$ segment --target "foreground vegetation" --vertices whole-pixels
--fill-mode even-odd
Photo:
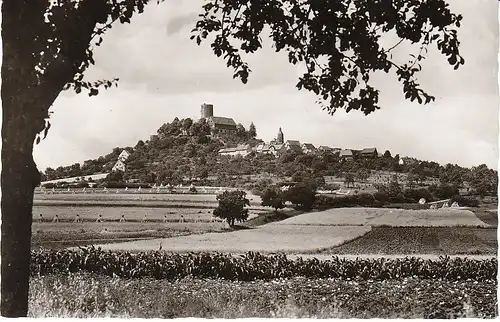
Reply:
[[[363,259],[349,260],[333,257],[332,260],[322,261],[315,259],[289,259],[283,254],[265,256],[259,253],[250,252],[244,255],[236,256],[218,253],[201,253],[173,254],[157,251],[133,253],[104,251],[92,247],[83,248],[79,251],[66,250],[54,251],[32,251],[31,270],[32,276],[86,272],[107,276],[116,276],[124,278],[138,278],[149,277],[157,279],[174,280],[189,276],[199,278],[210,278],[245,281],[298,277],[313,278],[332,278],[366,280],[383,280],[404,278],[443,279],[456,281],[467,280],[483,281],[496,279],[498,263],[496,258],[485,260],[477,260],[443,257],[436,261],[415,258],[393,259]]]
[[[257,253],[235,256],[214,253],[188,254],[171,254],[155,252],[133,254],[124,252],[110,253],[91,248],[80,251],[34,251],[31,271],[29,313],[30,317],[78,317],[165,318],[191,317],[210,318],[245,318],[252,317],[275,318],[445,318],[468,317],[492,318],[497,316],[496,279],[498,262],[495,258],[487,260],[452,259],[444,257],[434,261],[414,258],[363,260],[342,260],[337,258],[327,261],[312,259],[289,260],[285,255],[265,256]]]
[[[268,281],[259,280],[248,282],[187,278],[174,282],[149,278],[139,279],[127,279],[80,273],[68,275],[52,275],[32,278],[30,282],[29,317],[80,317],[163,318],[197,317],[202,318],[246,318],[251,317],[274,318],[432,318],[470,317],[491,318],[498,316],[496,305],[496,281],[459,281],[411,278],[379,281],[293,278]]]

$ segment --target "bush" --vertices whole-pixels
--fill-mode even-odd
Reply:
[[[429,202],[429,201],[433,201],[434,199],[428,189],[422,188],[418,189],[407,189],[404,191],[404,195],[406,199],[406,202],[417,202],[422,198]]]
[[[469,198],[458,195],[456,195],[451,199],[451,203],[456,202],[458,202],[459,206],[464,207],[478,207],[479,205],[479,200],[478,200],[475,198]]]
[[[333,208],[354,207],[380,207],[385,203],[376,199],[374,195],[363,193],[361,194],[338,197],[331,197],[323,195],[317,196],[314,204],[314,208],[320,210],[324,210]]]
[[[195,194],[199,192],[197,191],[196,187],[192,186],[193,187],[190,187],[189,191],[190,193],[194,193]]]
[[[288,190],[283,193],[283,200],[291,202],[297,209],[301,209],[308,210],[312,209],[315,201],[315,191],[312,187],[308,185],[303,183],[299,183],[294,186],[290,187]]]

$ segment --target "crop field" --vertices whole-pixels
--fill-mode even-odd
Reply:
[[[319,212],[314,212],[297,216],[272,224],[273,225],[330,225],[334,226],[341,225],[385,226],[394,227],[452,227],[457,226],[480,227],[491,227],[474,215],[474,213],[468,210],[449,209],[429,210],[414,210],[371,208],[338,208]]]
[[[367,226],[344,226],[340,227],[328,226],[279,226],[266,225],[256,228],[224,233],[210,233],[163,239],[147,240],[101,245],[102,249],[111,250],[129,250],[133,251],[150,250],[158,250],[162,244],[162,250],[176,252],[211,251],[234,253],[242,253],[250,251],[256,251],[268,253],[277,252],[297,253],[315,251],[336,246],[361,236],[369,232],[371,228]]]
[[[42,214],[45,221],[52,221],[56,214],[61,222],[70,222],[75,220],[77,213],[83,221],[95,221],[101,214],[104,221],[119,221],[123,214],[126,221],[140,221],[146,216],[147,221],[162,221],[166,218],[166,222],[176,222],[180,221],[191,222],[207,222],[211,221],[213,208],[163,208],[157,207],[153,208],[145,207],[103,207],[81,206],[33,206],[34,220],[39,222],[39,214]],[[250,211],[249,218],[253,218],[262,212],[256,211]]]
[[[170,222],[166,223],[158,222],[141,223],[137,222],[127,222],[123,223],[111,222],[96,223],[92,222],[75,223],[65,222],[54,223],[48,222],[34,222],[32,228],[32,246],[35,250],[40,247],[55,249],[95,244],[96,243],[108,243],[157,238],[164,238],[219,231],[225,229],[225,223],[219,222],[207,223],[181,222]]]
[[[40,201],[108,201],[116,202],[121,201],[159,201],[178,202],[201,203],[217,203],[216,195],[212,194],[169,194],[163,193],[159,194],[141,193],[136,193],[132,192],[128,193],[124,193],[123,190],[118,190],[119,194],[114,192],[116,191],[110,188],[109,193],[76,193],[74,194],[65,192],[61,193],[35,194],[34,199],[35,202]],[[247,198],[254,204],[260,204],[260,197],[251,194],[247,194]]]
[[[482,229],[458,227],[376,227],[362,237],[346,244],[323,251],[322,254],[375,254],[384,255],[403,254],[407,255],[422,254],[449,255],[474,254],[496,255],[498,246],[497,241],[497,229]]]
[[[497,316],[496,278],[498,263],[496,259],[479,260],[442,258],[435,260],[424,260],[416,258],[386,259],[362,259],[346,260],[335,257],[325,261],[298,258],[293,260],[283,255],[266,256],[258,253],[249,253],[239,256],[206,253],[190,254],[107,252],[91,248],[80,251],[32,251],[29,311],[30,317],[81,317],[164,318],[191,317],[214,318],[241,318],[245,317],[290,318],[448,318],[467,317],[492,318]]]

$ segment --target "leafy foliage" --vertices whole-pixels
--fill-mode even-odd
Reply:
[[[214,209],[213,214],[216,217],[226,220],[230,226],[234,226],[234,221],[241,222],[245,221],[248,217],[248,209],[244,206],[250,206],[250,202],[246,197],[246,192],[239,190],[233,191],[225,191],[221,194],[217,195],[217,199],[219,203],[218,207]]]
[[[279,191],[276,187],[270,187],[263,193],[261,197],[262,199],[261,205],[264,206],[268,206],[273,208],[277,211],[278,209],[282,209],[285,207],[283,198],[282,193],[283,192]]]
[[[283,254],[267,256],[252,252],[237,257],[218,253],[169,254],[160,251],[133,253],[104,251],[93,248],[84,248],[80,251],[63,250],[57,251],[32,251],[31,272],[32,276],[62,273],[90,272],[102,275],[129,278],[139,278],[148,277],[174,280],[189,276],[200,278],[221,278],[231,280],[249,281],[253,280],[297,277],[318,278],[333,278],[363,280],[379,280],[402,279],[406,277],[416,277],[426,279],[440,279],[457,281],[470,279],[475,281],[496,280],[498,263],[496,258],[482,260],[442,257],[438,260],[423,260],[418,258],[390,259],[360,259],[350,260],[334,257],[330,260],[322,261],[315,259],[289,259]]]
[[[283,194],[283,199],[290,202],[297,208],[307,210],[313,209],[312,208],[315,200],[316,194],[314,189],[309,185],[303,183],[299,183],[294,185],[286,190]]]
[[[215,55],[223,57],[229,67],[235,68],[233,78],[240,78],[243,83],[247,82],[251,71],[241,53],[253,53],[262,48],[261,34],[268,29],[276,51],[287,51],[289,62],[295,65],[301,62],[307,70],[300,78],[296,86],[315,93],[329,112],[333,113],[338,108],[344,108],[347,112],[358,109],[367,115],[379,108],[379,91],[370,85],[370,76],[377,71],[394,72],[403,86],[405,98],[427,104],[435,99],[424,91],[417,82],[417,75],[422,69],[421,64],[430,45],[435,45],[456,70],[465,60],[459,55],[457,33],[462,17],[451,12],[444,0],[428,1],[411,0],[311,1],[274,0],[270,1],[253,1],[211,0],[206,3],[191,37],[199,44],[210,34],[214,36],[211,45]],[[404,64],[397,64],[390,51],[403,42],[415,44],[420,49]],[[383,33],[396,34],[400,40],[393,47],[384,47],[379,43]]]

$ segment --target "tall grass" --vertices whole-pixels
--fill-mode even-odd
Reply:
[[[151,318],[172,318],[189,317],[212,318],[246,318],[250,317],[273,318],[405,318],[496,317],[496,283],[490,282],[482,283],[411,279],[406,280],[377,282],[371,281],[360,282],[329,279],[309,279],[301,278],[267,281],[239,282],[223,280],[204,280],[188,278],[174,282],[150,279],[124,279],[85,274],[53,275],[33,278],[30,284],[29,317],[62,317],[85,318],[92,317]]]

